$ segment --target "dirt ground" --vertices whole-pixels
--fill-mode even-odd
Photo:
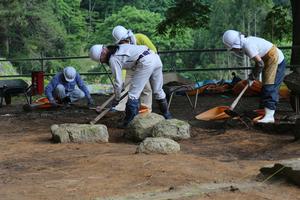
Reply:
[[[64,109],[44,111],[36,111],[28,113],[22,111],[23,99],[12,100],[12,105],[4,106],[0,110],[0,199],[21,199],[25,200],[40,199],[70,199],[75,200],[80,199],[137,199],[141,200],[178,199],[182,200],[207,199],[230,199],[265,200],[300,199],[300,191],[298,187],[284,180],[268,180],[264,177],[258,176],[260,167],[273,163],[277,160],[300,157],[300,146],[292,134],[292,126],[284,125],[274,125],[267,128],[252,125],[248,122],[249,127],[239,122],[232,120],[226,122],[201,122],[193,119],[196,114],[218,105],[230,105],[235,97],[216,95],[212,96],[199,96],[196,112],[191,109],[185,97],[176,95],[170,108],[174,117],[189,121],[192,126],[192,138],[179,142],[181,146],[181,152],[174,155],[156,155],[134,154],[138,144],[122,139],[123,130],[115,127],[121,116],[107,117],[98,122],[107,124],[110,136],[110,142],[106,144],[99,143],[93,144],[55,144],[51,142],[50,126],[54,124],[69,123],[87,123],[97,115],[95,112],[79,105]],[[258,98],[253,97],[242,99],[237,108],[239,112],[253,109],[257,107]],[[293,113],[288,102],[281,100],[278,113],[283,115]],[[96,103],[101,104],[105,97],[95,96]]]

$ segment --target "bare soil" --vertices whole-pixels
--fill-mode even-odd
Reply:
[[[261,167],[281,159],[296,158],[300,156],[300,143],[294,140],[292,125],[273,125],[266,128],[254,125],[247,121],[248,127],[237,120],[229,120],[225,122],[201,122],[193,119],[195,115],[212,107],[222,105],[230,105],[235,97],[215,95],[214,96],[199,96],[196,112],[191,109],[186,98],[182,96],[175,96],[171,108],[174,117],[189,121],[192,126],[192,138],[179,142],[181,146],[181,152],[174,155],[156,155],[134,154],[138,144],[125,140],[122,136],[124,130],[116,128],[122,116],[118,115],[103,118],[99,123],[107,124],[110,136],[110,142],[106,144],[99,143],[93,144],[55,144],[51,142],[50,126],[54,124],[69,123],[87,123],[98,114],[84,107],[84,102],[66,109],[36,111],[27,113],[22,110],[23,99],[12,99],[12,105],[0,107],[0,199],[52,199],[156,199],[178,199],[182,200],[207,199],[245,199],[249,200],[266,199],[300,199],[300,191],[298,187],[286,181],[271,179],[265,182],[265,177],[258,176]],[[258,107],[258,97],[248,97],[241,100],[236,110],[241,112],[253,109]],[[282,100],[279,106],[278,116],[293,114],[288,102]],[[96,102],[101,105],[105,97],[95,96]]]

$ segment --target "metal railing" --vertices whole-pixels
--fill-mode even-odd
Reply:
[[[234,65],[229,67],[228,63],[226,68],[223,64],[217,65],[221,67],[211,67],[207,68],[203,67],[199,68],[195,68],[195,66],[190,66],[182,68],[183,67],[176,67],[176,61],[173,67],[171,63],[169,67],[164,64],[164,72],[199,72],[218,71],[241,70],[246,70],[251,69],[249,63],[245,62],[244,65],[238,65],[234,64]],[[215,49],[198,49],[176,50],[161,51],[157,52],[161,55],[162,60],[171,58],[169,57],[170,55],[173,57],[179,54],[189,54],[194,53],[192,54],[198,53],[200,57],[200,55],[206,53],[227,53],[227,49],[223,48],[219,48]],[[32,58],[10,59],[0,59],[0,62],[23,62],[40,61],[40,72],[45,70],[45,61],[61,60],[65,60],[88,59],[90,58],[87,56],[69,56],[67,57],[52,57]],[[93,76],[98,75],[100,76],[108,74],[107,72],[80,72],[81,75],[88,76]],[[1,75],[0,78],[23,77],[30,77],[32,74],[17,74],[13,75]],[[291,46],[285,46],[281,47],[278,47],[282,50],[291,50],[292,48]],[[52,76],[56,73],[45,73],[45,76]],[[287,65],[287,68],[300,67],[300,66],[295,66]],[[174,61],[176,59],[172,58],[170,59]],[[229,56],[228,59],[232,59]],[[299,47],[292,47],[297,48]]]

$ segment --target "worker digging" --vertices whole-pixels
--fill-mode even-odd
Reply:
[[[165,93],[162,88],[163,82],[162,68],[163,66],[159,56],[145,46],[141,45],[122,44],[118,45],[105,46],[101,44],[96,44],[90,48],[90,58],[95,61],[108,64],[110,67],[115,80],[114,85],[115,98],[110,107],[114,107],[118,105],[120,101],[121,95],[124,85],[122,78],[122,69],[129,69],[133,70],[133,76],[128,93],[128,100],[126,104],[125,114],[126,114],[123,125],[125,128],[139,112],[139,100],[141,92],[149,80],[156,100],[159,106],[159,108],[163,116],[167,119],[172,118],[171,113],[169,111]]]
[[[275,123],[274,115],[279,98],[279,87],[283,80],[286,66],[284,56],[282,52],[275,45],[268,41],[262,38],[250,36],[246,36],[240,32],[233,30],[227,30],[223,35],[223,42],[228,49],[236,53],[241,53],[246,55],[255,62],[255,67],[252,71],[248,78],[248,82],[250,86],[254,80],[258,79],[262,72],[262,78],[263,86],[262,90],[261,95],[260,107],[264,108],[265,114],[263,118],[256,121],[259,123]]]
[[[83,0],[75,1],[1,0],[0,5],[0,192],[0,200],[78,199],[113,200],[205,199],[210,200],[250,199],[300,200],[300,49],[300,0],[247,1],[243,0],[174,0],[152,1]]]
[[[141,33],[134,34],[130,29],[126,29],[126,28],[120,25],[114,27],[112,33],[113,38],[115,39],[115,43],[118,44],[125,44],[144,45],[146,46],[155,53],[157,53],[157,50],[155,46],[149,38],[145,35]],[[150,82],[148,81],[145,86],[140,96],[140,103],[142,108],[144,107],[149,110],[147,111],[151,113],[152,107],[152,91]],[[125,84],[130,83],[133,77],[134,72],[132,70],[128,69],[127,70],[123,70],[123,74],[124,72],[126,76],[125,79]],[[124,98],[115,109],[117,110],[124,111],[125,109],[125,105],[128,99]]]

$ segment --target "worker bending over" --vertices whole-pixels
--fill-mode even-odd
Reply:
[[[139,112],[139,99],[142,91],[148,81],[150,80],[151,86],[156,100],[163,115],[166,119],[170,119],[171,115],[169,111],[165,93],[162,88],[163,84],[162,63],[159,56],[145,46],[141,45],[122,44],[120,45],[104,46],[100,44],[91,47],[90,52],[90,58],[95,61],[108,64],[110,67],[115,80],[114,84],[115,96],[116,96],[112,106],[113,107],[119,104],[121,92],[124,86],[122,78],[122,69],[129,69],[133,70],[133,76],[128,94],[128,100],[126,104],[124,126],[127,126],[130,122]]]
[[[130,30],[128,30],[124,27],[119,25],[113,28],[112,34],[115,40],[116,45],[117,44],[125,44],[144,45],[146,46],[155,53],[157,53],[157,49],[156,48],[149,38],[145,35],[140,33],[135,34]],[[140,98],[141,104],[142,106],[146,106],[151,113],[152,107],[152,91],[151,86],[149,81],[148,81],[145,86],[141,94]],[[133,82],[132,81],[132,80],[134,72],[131,70],[127,70],[127,72],[125,71],[126,75],[125,82],[125,84]],[[116,109],[119,110],[124,110],[127,99],[123,99],[117,107]]]
[[[45,93],[49,101],[55,106],[57,106],[57,103],[62,103],[67,104],[78,101],[78,100],[83,98],[86,97],[88,106],[92,106],[94,103],[92,98],[88,90],[80,76],[73,67],[69,66],[64,68],[62,72],[57,73],[51,80],[49,84],[47,85],[45,89]],[[75,88],[76,84],[77,85],[79,89]]]
[[[239,32],[234,30],[227,30],[223,36],[223,42],[229,50],[231,50],[237,53],[243,53],[247,55],[251,59],[255,61],[255,66],[248,78],[248,82],[251,86],[251,84],[255,79],[259,78],[260,73],[262,72],[262,79],[263,85],[261,95],[261,106],[263,106],[265,110],[265,114],[263,118],[257,121],[260,123],[275,123],[274,116],[277,104],[279,100],[279,87],[283,80],[285,72],[286,65],[283,53],[274,45],[270,42],[262,38],[256,37],[251,36],[247,37]]]

